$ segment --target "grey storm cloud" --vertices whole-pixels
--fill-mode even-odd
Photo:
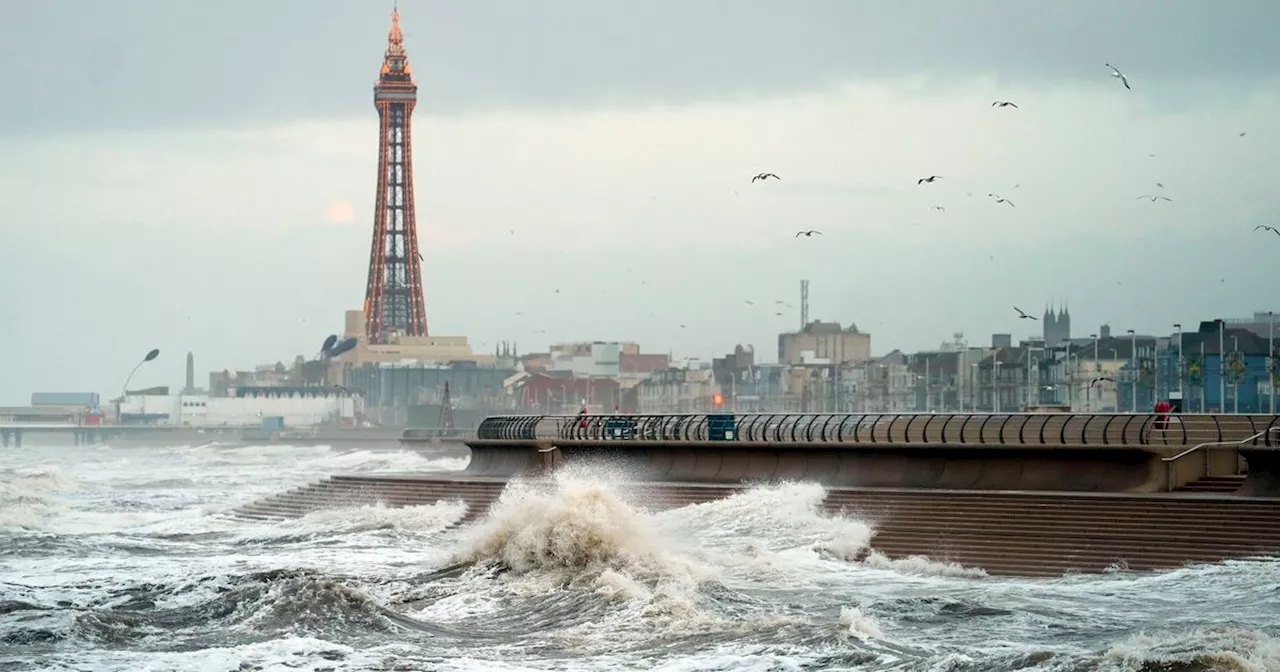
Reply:
[[[546,0],[403,0],[400,4],[411,62],[423,87],[420,104],[444,115],[496,107],[591,105],[603,103],[672,102],[727,96],[790,93],[852,78],[929,74],[941,76],[988,74],[1032,84],[1106,77],[1105,60],[1128,71],[1139,90],[1154,80],[1208,79],[1245,84],[1280,73],[1279,3],[1271,0],[1210,3],[1197,0],[972,0],[964,3],[939,0]],[[371,86],[384,48],[390,4],[355,0],[223,0],[219,2],[15,0],[0,7],[0,134],[252,123],[369,113]]]

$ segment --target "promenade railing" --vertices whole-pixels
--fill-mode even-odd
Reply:
[[[1163,416],[1156,414],[989,413],[907,413],[845,414],[805,413],[705,413],[693,414],[515,415],[490,416],[480,423],[475,438],[482,440],[525,441],[691,442],[728,441],[757,444],[794,444],[1008,446],[1189,446],[1209,442],[1250,440],[1246,445],[1271,445],[1280,439],[1280,434],[1268,429],[1280,426],[1280,415],[1210,414],[1184,414]]]

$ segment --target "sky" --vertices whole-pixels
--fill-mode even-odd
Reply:
[[[1272,161],[1280,154],[1280,43],[1271,38],[1280,3],[1247,0],[1215,5],[1189,0],[1036,3],[1002,0],[945,3],[928,0],[805,1],[619,0],[400,0],[405,46],[420,90],[413,131],[417,212],[429,326],[436,335],[467,335],[479,351],[507,339],[525,353],[570,340],[632,340],[646,350],[709,359],[750,343],[765,362],[775,358],[777,333],[799,327],[799,281],[810,279],[810,316],[871,332],[874,353],[933,348],[957,331],[978,346],[994,333],[1033,334],[1012,306],[1039,314],[1048,302],[1068,302],[1078,336],[1100,325],[1167,335],[1174,324],[1280,309],[1276,296],[1279,237],[1253,227],[1280,224]],[[363,299],[373,212],[377,119],[371,92],[385,47],[391,6],[353,0],[194,3],[21,0],[0,9],[0,347],[8,355],[0,379],[0,405],[25,405],[33,391],[118,391],[130,369],[153,346],[163,351],[130,385],[182,385],[185,353],[195,352],[197,375],[310,355]],[[1128,91],[1103,63],[1126,72]],[[783,179],[751,183],[760,171]]]

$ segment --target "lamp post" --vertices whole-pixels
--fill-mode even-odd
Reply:
[[[969,390],[970,410],[973,414],[977,412],[978,381],[979,369],[979,364],[975,362],[970,364],[970,369],[971,373],[969,383]]]
[[[932,410],[931,405],[929,402],[929,371],[929,362],[933,361],[933,357],[924,357],[924,412],[926,413]]]
[[[1029,346],[1026,353],[1027,357],[1026,370],[1026,383],[1027,387],[1026,402],[1027,407],[1033,406],[1037,400],[1033,399],[1032,364],[1032,360],[1031,355],[1033,348]],[[1039,378],[1037,374],[1037,380]]]
[[[1001,362],[997,358],[993,365],[993,409],[995,414],[1000,414],[1000,390],[998,385],[999,381],[999,375],[1001,366]]]
[[[1095,333],[1088,336],[1094,340],[1094,353],[1095,367],[1093,375],[1096,379],[1100,375],[1099,348],[1099,335]],[[1088,411],[1092,413],[1095,409],[1092,397],[1092,391],[1093,385],[1090,383],[1087,400]]]
[[[1276,391],[1274,370],[1276,370],[1274,340],[1274,311],[1268,311],[1268,322],[1269,326],[1267,362],[1267,369],[1266,373],[1268,381],[1269,399],[1269,413],[1275,416],[1276,410]]]
[[[1226,360],[1225,353],[1225,320],[1218,319],[1219,333],[1219,377],[1220,397],[1218,409],[1220,414],[1226,412],[1225,400],[1226,390],[1225,364]]]
[[[1178,383],[1177,388],[1180,400],[1183,398],[1183,347],[1182,326],[1179,322],[1173,325],[1177,331],[1177,377]]]
[[[1136,343],[1136,332],[1133,328],[1126,331],[1131,337],[1131,406],[1130,413],[1137,413],[1137,385],[1139,377]]]
[[[157,358],[160,353],[159,349],[152,349],[145,354],[144,358],[135,365],[126,378],[122,387],[122,391],[117,403],[117,415],[116,420],[117,424],[123,424],[121,413],[122,402],[127,393],[128,386],[133,376],[142,365]]]
[[[1233,374],[1232,388],[1233,398],[1233,413],[1238,414],[1239,410],[1238,404],[1239,394],[1239,379]],[[1233,335],[1233,347],[1232,351],[1233,355],[1233,360],[1239,356],[1238,341],[1238,336]]]

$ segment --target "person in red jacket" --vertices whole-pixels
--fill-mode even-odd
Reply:
[[[1155,402],[1154,411],[1157,416],[1153,424],[1154,428],[1162,430],[1167,429],[1169,415],[1171,410],[1170,402],[1163,400]]]

